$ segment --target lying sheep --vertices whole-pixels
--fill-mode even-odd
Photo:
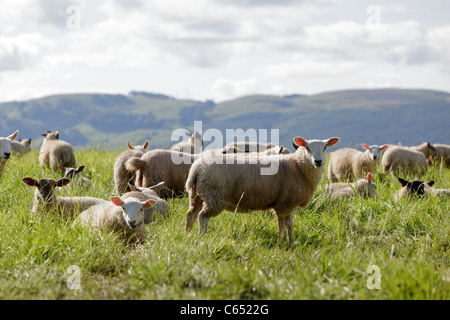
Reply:
[[[10,159],[11,153],[11,144],[17,137],[19,133],[18,129],[17,131],[7,137],[0,137],[0,178],[6,165],[8,160]]]
[[[47,131],[47,133],[40,134],[45,137],[40,150],[39,159],[40,165],[42,169],[49,168],[56,173],[58,171],[61,165],[65,167],[76,167],[76,163],[75,154],[72,146],[67,142],[59,139],[59,132],[57,131],[53,132]]]
[[[129,158],[134,157],[140,158],[144,153],[149,144],[147,139],[143,145],[138,145],[132,146],[128,140],[126,143],[128,150],[123,151],[116,159],[114,166],[114,178],[115,192],[120,195],[126,192],[130,191],[128,185],[130,182],[134,183],[134,175],[128,172],[125,167],[125,163]]]
[[[31,148],[32,139],[31,138],[29,139],[19,139],[19,141],[12,141],[11,144],[11,148],[12,152],[19,156],[22,156],[29,152],[30,152]]]
[[[288,154],[292,153],[288,149],[283,146],[280,146],[278,145],[274,147],[266,150],[264,151],[259,152],[260,155],[271,155],[284,154]]]
[[[365,144],[360,144],[367,151],[363,152],[352,148],[342,148],[330,153],[330,157],[328,169],[328,177],[331,182],[353,180],[355,174],[360,175],[364,175],[370,172],[377,172],[377,165],[382,152],[389,146],[387,145],[380,146],[376,145],[369,146]]]
[[[54,212],[65,219],[73,217],[75,213],[85,210],[94,205],[104,202],[106,200],[92,197],[58,197],[56,194],[56,187],[63,187],[70,183],[70,180],[65,178],[57,180],[49,178],[45,178],[37,180],[27,177],[22,180],[27,186],[36,187],[32,210],[32,215],[34,216],[41,210],[48,213]]]
[[[363,179],[357,176],[357,181],[353,183],[332,183],[327,186],[326,190],[326,194],[333,200],[343,198],[347,198],[358,195],[362,196],[364,198],[376,198],[377,194],[376,189],[377,187],[375,183],[373,183],[373,178],[371,173],[368,173],[367,178]]]
[[[61,171],[64,173],[65,178],[67,178],[71,180],[75,185],[80,186],[86,188],[90,188],[92,184],[90,180],[87,178],[83,177],[80,173],[84,170],[85,166],[80,166],[77,168],[67,168],[63,166],[60,166]]]
[[[149,188],[139,187],[132,185],[129,186],[131,191],[122,195],[122,199],[134,198],[139,199],[142,201],[151,199],[156,201],[156,204],[154,206],[144,209],[144,223],[147,224],[155,221],[155,215],[159,214],[163,217],[166,217],[170,212],[170,208],[167,202],[159,197],[157,193],[158,189],[165,184],[163,182],[155,186]]]
[[[175,144],[170,148],[170,151],[175,151],[193,154],[198,153],[199,153],[202,146],[203,145],[202,136],[200,133],[196,132],[193,134],[189,134],[187,131],[186,134],[189,138],[189,140],[187,141],[182,141]]]
[[[415,180],[410,182],[402,178],[398,178],[398,180],[401,184],[402,185],[401,189],[394,193],[392,197],[394,201],[398,201],[403,198],[407,198],[417,197],[420,199],[424,197],[426,197],[425,188],[425,184],[423,180]]]
[[[325,151],[328,146],[334,146],[340,138],[331,138],[327,140],[308,140],[298,137],[293,139],[298,148],[295,153],[281,156],[265,156],[254,158],[238,154],[224,154],[222,164],[212,157],[203,157],[195,161],[191,168],[186,184],[186,189],[189,195],[190,206],[186,216],[186,230],[191,230],[198,216],[199,217],[200,233],[206,233],[209,219],[214,216],[218,215],[224,210],[243,212],[272,209],[278,219],[278,232],[280,239],[287,228],[289,242],[293,242],[293,221],[292,216],[293,212],[298,206],[305,207],[311,199],[322,177],[326,158]],[[263,176],[262,171],[267,165],[278,170]]]
[[[137,198],[132,198],[122,199],[118,197],[112,197],[110,202],[105,202],[94,206],[84,211],[77,217],[73,223],[74,226],[78,225],[103,229],[119,233],[122,238],[128,243],[143,243],[146,239],[146,231],[144,221],[144,209],[149,208],[155,204],[156,200],[149,199],[142,201]]]
[[[390,172],[395,175],[399,174],[400,170],[404,170],[404,173],[417,174],[423,174],[427,168],[427,164],[426,160],[428,157],[436,155],[436,150],[430,143],[426,142],[416,147],[405,147],[390,145],[385,152],[382,161],[382,169],[384,174]]]
[[[262,152],[276,147],[276,145],[272,143],[253,142],[243,141],[239,141],[237,142],[233,142],[229,143],[224,147],[227,149],[234,148],[239,152],[249,153],[252,152]]]
[[[444,167],[450,168],[450,145],[442,144],[433,144],[436,150],[436,155],[433,157],[429,157],[432,159],[432,163],[443,163]]]
[[[449,197],[450,195],[450,189],[438,189],[431,187],[433,186],[435,182],[432,180],[424,184],[425,192],[427,195],[443,197]]]

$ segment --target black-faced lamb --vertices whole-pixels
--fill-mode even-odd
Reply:
[[[76,167],[76,162],[74,150],[71,144],[65,141],[59,139],[59,131],[52,132],[48,131],[45,133],[40,134],[45,137],[45,138],[40,149],[39,160],[42,169],[49,168],[56,173],[60,168],[61,165],[65,167]]]
[[[17,131],[10,135],[6,137],[0,137],[0,178],[6,165],[11,156],[11,142],[15,140],[17,137],[19,133],[18,129]]]
[[[398,201],[403,198],[411,198],[413,197],[422,198],[426,196],[425,189],[425,184],[423,180],[417,180],[409,181],[405,179],[401,178],[397,178],[401,185],[401,189],[394,193],[392,197],[394,201]],[[431,185],[435,182],[430,181]]]
[[[299,148],[292,154],[284,155],[253,157],[240,154],[228,154],[222,156],[222,161],[218,163],[216,157],[203,157],[195,161],[190,171],[186,185],[186,189],[189,195],[189,209],[186,216],[186,230],[191,230],[198,216],[199,217],[200,233],[206,233],[209,219],[214,216],[218,215],[224,210],[240,212],[246,212],[272,209],[278,219],[278,234],[281,239],[287,228],[289,242],[293,242],[293,224],[292,213],[298,207],[304,207],[309,203],[322,177],[326,160],[325,151],[327,147],[335,145],[340,138],[331,138],[327,140],[306,140],[297,136],[294,141]],[[269,167],[273,169],[268,171],[263,174],[263,169]]]
[[[333,200],[339,199],[348,198],[358,195],[364,198],[376,198],[377,194],[376,190],[377,186],[373,181],[373,177],[371,173],[368,173],[366,179],[360,178],[358,175],[356,182],[350,183],[332,183],[326,186],[326,194]]]

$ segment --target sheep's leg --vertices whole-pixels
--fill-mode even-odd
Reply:
[[[204,234],[207,232],[207,228],[210,217],[207,216],[207,210],[203,209],[199,214],[199,226],[200,224],[199,234]]]
[[[288,233],[288,239],[289,243],[292,243],[294,239],[293,238],[293,228],[294,230],[293,219],[292,214],[288,216],[285,216],[284,219],[284,223]]]
[[[280,216],[277,215],[278,221],[278,241],[280,241],[283,237],[286,225],[284,221],[284,217]]]
[[[190,231],[192,229],[195,222],[201,210],[203,205],[203,201],[200,197],[196,196],[190,199],[190,206],[188,211],[186,215],[186,231]]]

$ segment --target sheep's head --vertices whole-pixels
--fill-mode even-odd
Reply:
[[[55,200],[56,195],[55,194],[55,187],[62,187],[70,183],[70,180],[65,178],[56,180],[49,178],[45,178],[37,180],[27,177],[22,179],[22,180],[26,185],[37,188],[37,195],[41,201],[45,203],[49,203]]]
[[[429,143],[431,142],[427,142],[428,153],[428,157],[429,156],[433,157],[437,155],[437,152],[435,147],[431,144]]]
[[[425,195],[425,184],[423,180],[415,180],[411,182],[401,178],[398,178],[398,180],[401,184],[403,188],[405,188],[406,193],[404,194],[417,196],[421,198]],[[435,181],[430,181],[431,185],[433,185]]]
[[[362,147],[368,151],[365,152],[368,152],[371,160],[376,160],[380,158],[381,154],[381,152],[388,148],[388,145],[381,145],[383,146],[373,145],[369,146],[365,144],[361,144]]]
[[[44,136],[46,140],[59,140],[59,133],[58,131],[54,131],[54,132],[46,130],[48,131],[45,133],[41,133],[41,136]]]
[[[306,140],[300,137],[293,138],[294,141],[294,146],[297,150],[301,149],[298,147],[304,147],[310,159],[312,164],[315,168],[319,168],[324,166],[326,161],[326,154],[325,152],[327,147],[332,146],[339,142],[340,139],[336,137],[330,138],[326,140]]]
[[[122,214],[125,221],[127,225],[130,229],[136,229],[144,223],[144,214],[143,209],[148,208],[156,204],[155,200],[140,201],[136,199],[127,199],[123,200],[118,197],[112,197],[111,200],[113,204],[122,208]]]
[[[127,147],[131,150],[139,150],[144,151],[148,146],[149,145],[149,141],[147,139],[144,144],[145,145],[138,145],[132,146],[128,140],[126,143]]]
[[[5,159],[9,159],[11,155],[11,141],[13,141],[17,138],[19,131],[16,131],[16,132],[7,137],[4,137],[0,138],[0,158]]]
[[[60,166],[61,171],[64,172],[65,177],[71,179],[73,179],[75,175],[77,175],[84,170],[85,166],[81,166],[77,168],[67,168],[63,166]]]
[[[366,178],[364,179],[357,176],[357,180],[356,185],[357,189],[365,195],[371,198],[373,198],[377,196],[377,192],[376,191],[377,187],[375,183],[373,181],[373,176],[369,171]]]

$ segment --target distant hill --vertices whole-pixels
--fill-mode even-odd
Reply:
[[[0,130],[3,137],[19,129],[21,138],[32,138],[37,149],[42,139],[39,134],[47,130],[59,130],[62,138],[78,147],[94,147],[124,149],[126,139],[136,145],[149,138],[152,148],[169,148],[172,143],[170,139],[173,130],[179,128],[193,129],[194,120],[203,121],[203,130],[214,128],[221,130],[225,136],[225,129],[280,129],[280,143],[290,148],[293,136],[302,136],[307,139],[337,136],[342,139],[338,147],[348,146],[357,147],[360,143],[375,144],[396,143],[400,142],[404,145],[417,145],[424,141],[450,143],[450,93],[426,90],[388,89],[375,90],[349,90],[323,93],[314,95],[292,95],[286,96],[252,95],[220,103],[209,101],[182,100],[161,94],[133,91],[126,95],[96,94],[73,94],[55,95],[27,101],[14,101],[0,104]]]

